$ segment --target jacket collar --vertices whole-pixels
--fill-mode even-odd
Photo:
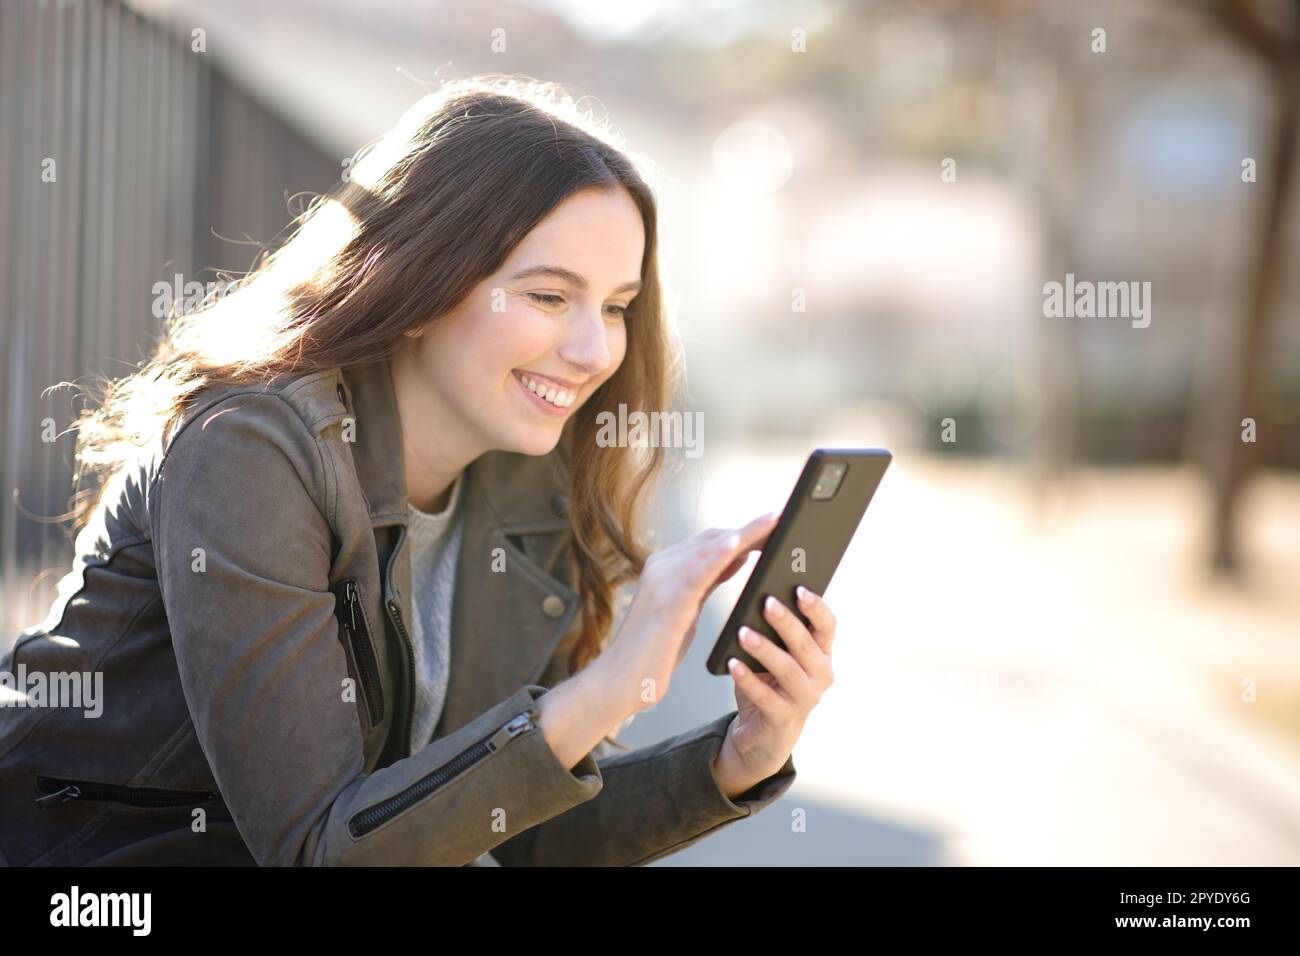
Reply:
[[[567,471],[562,444],[548,455],[532,456],[502,451],[487,452],[466,467],[460,505],[464,524],[455,585],[448,689],[436,737],[451,732],[529,683],[538,683],[579,610],[579,599],[570,570],[563,565],[569,522],[565,515]],[[396,598],[407,627],[412,619],[410,553],[405,543],[407,504],[400,419],[387,361],[339,369],[334,383],[356,420],[353,460],[368,505],[372,527],[401,526],[392,565],[392,595],[388,594],[387,568],[379,568],[386,595]]]

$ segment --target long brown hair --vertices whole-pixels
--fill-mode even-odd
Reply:
[[[292,224],[285,242],[226,290],[211,292],[198,308],[169,316],[154,353],[138,372],[108,384],[99,407],[83,412],[77,424],[77,485],[88,475],[100,486],[74,495],[74,527],[88,521],[108,476],[144,444],[169,434],[200,390],[385,360],[401,347],[401,335],[449,311],[500,265],[517,243],[564,198],[584,188],[626,189],[642,213],[645,235],[641,290],[628,311],[628,346],[622,366],[565,424],[560,450],[568,465],[574,572],[582,600],[581,630],[569,636],[569,667],[575,673],[598,655],[613,622],[613,590],[641,573],[646,556],[638,531],[642,501],[658,476],[666,454],[658,444],[629,448],[597,446],[597,415],[602,411],[667,409],[683,379],[679,352],[670,330],[659,273],[656,204],[652,193],[607,122],[580,112],[572,96],[555,84],[493,74],[445,84],[412,107],[392,130],[357,153],[340,185],[314,200]]]

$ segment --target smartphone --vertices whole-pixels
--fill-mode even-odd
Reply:
[[[762,602],[771,594],[808,626],[809,622],[798,608],[795,587],[802,585],[820,596],[825,592],[893,456],[889,451],[877,448],[818,448],[811,453],[792,493],[707,661],[708,670],[715,675],[728,675],[727,660],[735,656],[756,672],[766,672],[766,668],[743,649],[737,635],[743,624],[773,640],[779,647],[786,647],[762,614]]]

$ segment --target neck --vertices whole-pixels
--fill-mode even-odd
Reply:
[[[403,350],[388,361],[401,424],[407,501],[419,510],[433,514],[445,510],[450,500],[452,485],[461,472],[486,449],[477,447],[471,437],[460,431],[456,415],[442,401],[439,395],[425,384],[411,362],[412,349]],[[431,427],[422,423],[437,423]]]
[[[444,511],[449,505],[451,496],[452,488],[455,478],[453,478],[443,491],[439,494],[435,500],[427,505],[421,505],[411,498],[410,503],[418,510],[427,514],[437,515]]]

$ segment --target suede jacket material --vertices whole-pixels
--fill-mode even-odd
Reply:
[[[186,413],[178,429],[112,477],[92,520],[77,537],[75,559],[45,620],[23,632],[0,666],[32,706],[0,706],[0,862],[10,865],[469,865],[487,857],[502,865],[638,865],[656,860],[772,803],[794,783],[794,760],[734,802],[722,793],[710,768],[735,711],[655,745],[562,765],[537,726],[537,698],[569,675],[564,658],[582,613],[572,566],[563,450],[539,457],[491,451],[466,471],[463,544],[457,567],[449,688],[433,743],[406,758],[412,709],[411,589],[401,428],[388,365],[383,362],[286,377],[266,385],[211,388]],[[68,706],[71,682],[103,682],[96,708]]]

